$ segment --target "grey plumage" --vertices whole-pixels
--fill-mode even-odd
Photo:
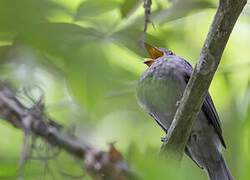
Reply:
[[[192,66],[187,61],[168,50],[160,48],[157,49],[164,52],[163,56],[156,59],[152,65],[143,73],[139,81],[137,91],[137,96],[139,104],[151,115],[166,133],[170,126],[178,106],[178,101],[180,101],[185,88],[193,70]],[[194,123],[192,131],[186,146],[185,152],[198,166],[206,171],[211,180],[231,180],[233,179],[222,155],[221,149],[221,145],[226,148],[224,140],[222,136],[222,131],[220,121],[211,97],[208,92],[200,113],[196,122]]]

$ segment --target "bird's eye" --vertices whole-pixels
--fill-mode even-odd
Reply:
[[[168,54],[169,55],[173,55],[173,52],[172,51],[168,51],[167,55]]]

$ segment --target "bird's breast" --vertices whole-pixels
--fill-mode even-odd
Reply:
[[[146,72],[144,72],[139,81],[137,91],[137,95],[140,105],[146,109],[148,113],[153,114],[155,118],[159,121],[168,129],[176,111],[179,100],[180,101],[186,85],[184,78],[181,71],[183,67],[182,65],[172,61],[166,62],[168,61],[162,62],[157,62],[152,65]]]

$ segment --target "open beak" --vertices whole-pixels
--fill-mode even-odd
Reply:
[[[155,60],[151,58],[144,58],[145,61],[143,62],[149,67],[152,65]]]
[[[157,58],[162,57],[164,54],[164,52],[153,46],[145,42],[144,41],[144,45],[148,52],[151,58],[144,58],[145,61],[144,62],[146,65],[150,67],[154,62]]]

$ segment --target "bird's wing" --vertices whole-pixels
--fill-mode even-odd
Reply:
[[[216,110],[211,97],[209,93],[208,93],[203,104],[202,109],[202,110],[208,118],[209,120],[209,122],[211,122],[215,129],[215,130],[217,133],[221,141],[221,142],[225,149],[226,147],[226,145],[222,135],[222,130],[220,121]]]
[[[211,123],[215,129],[216,132],[219,137],[220,140],[222,145],[226,148],[225,142],[222,135],[222,130],[220,120],[217,113],[216,109],[214,105],[211,97],[209,93],[207,93],[207,95],[203,103],[201,110],[203,111],[205,115],[208,119],[209,123]],[[184,74],[184,78],[187,84],[189,80],[192,72],[193,70],[191,65],[186,61],[185,60],[185,65],[186,63],[189,67],[186,70]]]

